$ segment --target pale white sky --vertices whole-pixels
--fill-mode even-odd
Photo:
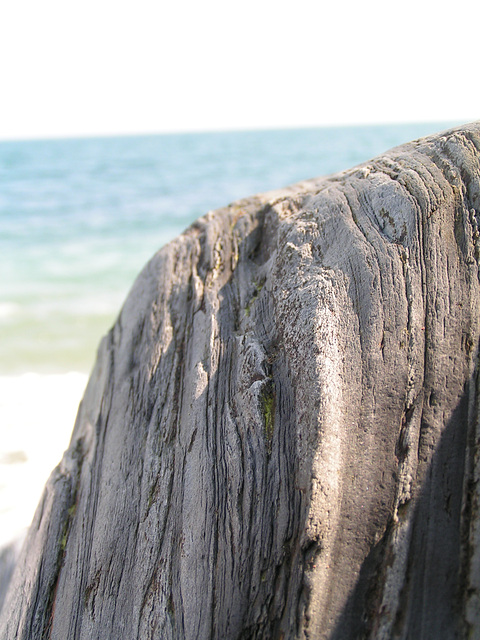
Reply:
[[[212,0],[11,0],[0,7],[0,139],[197,130],[415,121],[466,121],[480,119],[480,85],[477,74],[479,5],[461,0],[451,4],[406,0],[395,4],[381,1],[244,0],[240,3]]]

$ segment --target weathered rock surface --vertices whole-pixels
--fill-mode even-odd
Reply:
[[[241,201],[204,217],[156,255],[139,276],[111,333],[104,339],[75,426],[69,450],[49,480],[10,585],[0,624],[1,639],[121,639],[374,638],[429,639],[480,638],[479,395],[478,353],[480,322],[479,245],[480,197],[480,123],[407,144],[350,171]]]
[[[21,536],[16,540],[15,540],[3,547],[0,551],[0,611],[1,611],[6,594],[7,588],[14,570],[16,562],[20,552],[23,541],[23,537]]]

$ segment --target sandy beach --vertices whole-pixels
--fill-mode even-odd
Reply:
[[[4,547],[22,535],[30,523],[47,479],[54,467],[58,464],[69,442],[77,411],[87,380],[87,374],[74,372],[66,374],[46,375],[31,373],[13,377],[0,377],[0,423],[2,427],[2,437],[0,443],[0,549]]]

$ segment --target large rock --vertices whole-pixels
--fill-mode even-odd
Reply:
[[[353,170],[241,201],[203,217],[153,258],[139,276],[111,333],[104,339],[75,426],[69,450],[49,480],[9,587],[0,628],[1,639],[91,639],[404,638],[480,638],[479,395],[478,365],[479,314],[480,123],[407,144]]]

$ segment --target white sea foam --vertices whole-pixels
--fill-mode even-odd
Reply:
[[[58,463],[69,442],[76,414],[87,380],[87,375],[75,372],[65,374],[45,375],[30,373],[14,377],[0,377],[0,548],[19,537],[29,525],[46,481],[52,470]]]

